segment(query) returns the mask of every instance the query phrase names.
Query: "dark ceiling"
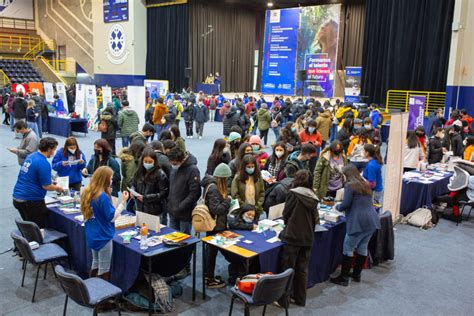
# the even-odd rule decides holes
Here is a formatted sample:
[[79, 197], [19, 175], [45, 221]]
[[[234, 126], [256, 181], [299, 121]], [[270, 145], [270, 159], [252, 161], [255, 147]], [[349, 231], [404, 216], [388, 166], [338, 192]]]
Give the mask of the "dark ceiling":
[[[228, 5], [235, 6], [244, 7], [258, 11], [270, 9], [277, 9], [304, 6], [319, 5], [341, 3], [364, 3], [366, 0], [191, 0], [190, 2], [194, 1], [197, 2], [206, 3], [210, 5]], [[268, 2], [273, 2], [273, 7], [268, 7]]]

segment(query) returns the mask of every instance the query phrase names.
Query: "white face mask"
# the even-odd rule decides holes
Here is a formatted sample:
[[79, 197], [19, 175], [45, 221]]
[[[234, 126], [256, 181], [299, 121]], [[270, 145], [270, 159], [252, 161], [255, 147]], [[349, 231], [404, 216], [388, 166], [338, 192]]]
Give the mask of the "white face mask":
[[364, 125], [365, 128], [368, 129], [372, 128], [372, 125], [368, 124], [369, 125]]
[[284, 154], [284, 152], [282, 151], [276, 151], [275, 154], [278, 158], [281, 158]]
[[75, 154], [76, 150], [74, 150], [68, 149], [69, 153], [73, 155]]

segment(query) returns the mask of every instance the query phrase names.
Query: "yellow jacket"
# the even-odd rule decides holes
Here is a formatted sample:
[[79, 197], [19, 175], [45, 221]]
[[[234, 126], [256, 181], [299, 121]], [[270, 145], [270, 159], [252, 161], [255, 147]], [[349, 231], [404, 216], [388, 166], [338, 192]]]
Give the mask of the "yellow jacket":
[[348, 111], [352, 111], [354, 115], [354, 119], [358, 117], [358, 111], [349, 107], [342, 107], [338, 109], [336, 113], [336, 117], [340, 122], [339, 127], [342, 127], [345, 120], [346, 119], [342, 119], [342, 118], [346, 112], [347, 113]]
[[[353, 150], [356, 145], [362, 142], [362, 138], [359, 136], [354, 136], [354, 137], [351, 141], [348, 148], [347, 152], [347, 156], [351, 155], [351, 154]], [[367, 145], [368, 144], [372, 144], [371, 140], [368, 137], [366, 140]]]
[[472, 155], [474, 154], [474, 145], [469, 145], [471, 146], [466, 147], [464, 151], [464, 160], [471, 161], [473, 161], [474, 160]]

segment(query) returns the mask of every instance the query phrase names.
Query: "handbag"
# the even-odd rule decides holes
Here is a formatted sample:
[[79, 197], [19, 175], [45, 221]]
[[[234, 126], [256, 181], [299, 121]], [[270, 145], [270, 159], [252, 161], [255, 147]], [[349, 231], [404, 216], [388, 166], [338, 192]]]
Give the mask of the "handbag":
[[204, 194], [202, 198], [200, 198], [197, 205], [192, 212], [192, 225], [196, 233], [203, 232], [208, 232], [213, 231], [216, 225], [216, 219], [213, 218], [208, 207], [205, 203], [205, 199], [209, 188], [212, 184], [210, 184], [206, 189]]
[[422, 228], [427, 229], [432, 227], [433, 226], [432, 221], [432, 211], [425, 206], [423, 207], [418, 209], [404, 217], [401, 222], [404, 224], [408, 224]]
[[101, 120], [98, 126], [98, 130], [101, 132], [106, 133], [108, 130], [107, 122], [105, 120]]

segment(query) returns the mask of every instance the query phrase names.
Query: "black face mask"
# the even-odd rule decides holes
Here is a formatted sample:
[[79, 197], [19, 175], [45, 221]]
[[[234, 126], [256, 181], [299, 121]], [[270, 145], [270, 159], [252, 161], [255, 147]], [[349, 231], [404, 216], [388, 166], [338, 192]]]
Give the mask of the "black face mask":
[[342, 152], [342, 150], [336, 150], [332, 152], [334, 153], [333, 154], [337, 156], [339, 156]]
[[96, 156], [98, 156], [102, 155], [102, 151], [100, 150], [95, 149], [94, 152]]
[[423, 137], [426, 135], [423, 133], [417, 133], [415, 134], [419, 137]]

